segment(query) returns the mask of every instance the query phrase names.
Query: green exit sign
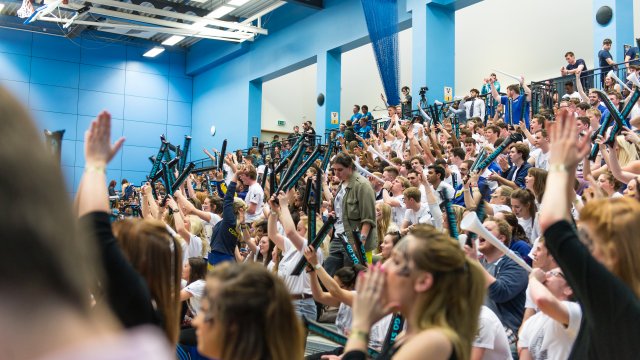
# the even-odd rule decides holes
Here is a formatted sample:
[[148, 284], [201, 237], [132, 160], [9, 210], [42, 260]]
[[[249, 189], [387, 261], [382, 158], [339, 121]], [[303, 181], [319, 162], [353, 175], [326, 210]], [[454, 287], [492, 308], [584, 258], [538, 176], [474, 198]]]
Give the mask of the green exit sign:
[[277, 123], [278, 126], [285, 126], [285, 120], [278, 120]]

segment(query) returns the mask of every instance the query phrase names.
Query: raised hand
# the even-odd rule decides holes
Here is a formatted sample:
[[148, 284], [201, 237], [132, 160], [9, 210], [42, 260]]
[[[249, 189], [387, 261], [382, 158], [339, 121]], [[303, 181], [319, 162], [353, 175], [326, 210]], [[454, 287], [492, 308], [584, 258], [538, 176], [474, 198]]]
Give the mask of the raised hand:
[[576, 121], [575, 115], [571, 114], [565, 109], [560, 109], [554, 125], [551, 129], [550, 142], [550, 154], [549, 165], [563, 166], [568, 170], [575, 170], [578, 164], [590, 150], [590, 130], [579, 141], [575, 135]]
[[103, 111], [98, 115], [96, 119], [92, 121], [90, 128], [85, 133], [85, 145], [84, 147], [86, 163], [95, 166], [104, 166], [109, 163], [122, 146], [124, 142], [125, 138], [120, 138], [112, 145], [110, 140], [111, 132], [111, 116], [107, 111]]

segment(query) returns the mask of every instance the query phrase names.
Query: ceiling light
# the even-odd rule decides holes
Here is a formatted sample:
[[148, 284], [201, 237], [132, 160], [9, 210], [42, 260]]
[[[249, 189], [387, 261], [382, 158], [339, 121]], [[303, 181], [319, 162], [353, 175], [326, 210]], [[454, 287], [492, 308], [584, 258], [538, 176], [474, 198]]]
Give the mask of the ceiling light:
[[2, 11], [5, 6], [5, 4], [1, 4], [0, 2], [0, 11]]
[[176, 45], [176, 44], [186, 38], [184, 36], [174, 35], [173, 35], [162, 42], [163, 45], [171, 46]]
[[251, 0], [232, 0], [227, 4], [235, 6], [241, 6], [245, 4]]
[[237, 8], [233, 7], [224, 5], [216, 9], [204, 17], [208, 18], [212, 18], [217, 19], [222, 17], [228, 14]]
[[145, 57], [149, 57], [151, 58], [156, 56], [163, 52], [165, 49], [165, 48], [160, 46], [156, 46], [148, 51], [144, 54], [142, 55]]

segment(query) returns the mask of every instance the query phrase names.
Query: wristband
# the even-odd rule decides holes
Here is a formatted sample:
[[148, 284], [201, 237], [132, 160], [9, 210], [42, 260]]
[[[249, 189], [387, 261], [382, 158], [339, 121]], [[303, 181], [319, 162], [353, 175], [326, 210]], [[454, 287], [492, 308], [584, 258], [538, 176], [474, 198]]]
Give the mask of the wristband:
[[84, 173], [97, 172], [105, 174], [105, 167], [103, 166], [96, 166], [86, 165], [84, 171], [86, 172]]
[[350, 337], [358, 338], [359, 339], [366, 343], [368, 343], [369, 339], [369, 332], [358, 330], [356, 330], [351, 332]]
[[567, 170], [564, 164], [550, 164], [548, 170], [549, 173], [554, 172], [567, 172]]
[[313, 265], [313, 267], [315, 270], [319, 270], [322, 266], [321, 267], [320, 263], [316, 263], [318, 264]]

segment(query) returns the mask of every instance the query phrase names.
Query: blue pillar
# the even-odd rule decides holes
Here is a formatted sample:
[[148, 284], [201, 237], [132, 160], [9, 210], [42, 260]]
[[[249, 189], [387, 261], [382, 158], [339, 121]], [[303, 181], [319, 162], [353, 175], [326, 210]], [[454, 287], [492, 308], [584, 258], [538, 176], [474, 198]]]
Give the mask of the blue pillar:
[[419, 101], [419, 89], [423, 86], [429, 86], [429, 91], [427, 95], [430, 104], [435, 100], [444, 100], [444, 87], [454, 87], [455, 79], [455, 8], [452, 4], [442, 5], [432, 0], [407, 0], [407, 11], [412, 12], [412, 43], [413, 47], [412, 64], [412, 95], [415, 101]]
[[[624, 60], [623, 44], [627, 44], [635, 46], [633, 19], [633, 1], [629, 0], [593, 0], [593, 7], [594, 51], [594, 68], [598, 68], [598, 53], [602, 47], [602, 41], [606, 38], [612, 39], [612, 46], [611, 53], [615, 62], [618, 63]], [[603, 6], [609, 6], [613, 11], [613, 15], [611, 20], [607, 25], [603, 26], [597, 23], [595, 16], [598, 10]]]
[[427, 72], [426, 71], [427, 54], [425, 45], [427, 41], [426, 18], [426, 9], [425, 0], [407, 0], [407, 11], [412, 13], [412, 23], [411, 27], [412, 35], [412, 78], [411, 84], [412, 98], [414, 103], [414, 107], [418, 106], [420, 99], [419, 92], [420, 88], [426, 85]]
[[260, 138], [261, 134], [261, 121], [262, 99], [262, 79], [258, 79], [249, 82], [248, 126], [247, 129], [247, 147], [251, 147], [252, 137], [256, 137]]
[[340, 112], [341, 74], [341, 51], [336, 49], [318, 55], [317, 60], [317, 82], [316, 86], [318, 94], [322, 93], [325, 97], [325, 103], [321, 106], [317, 106], [315, 128], [317, 135], [324, 135], [325, 130], [338, 127], [339, 126], [331, 123], [331, 112]]

